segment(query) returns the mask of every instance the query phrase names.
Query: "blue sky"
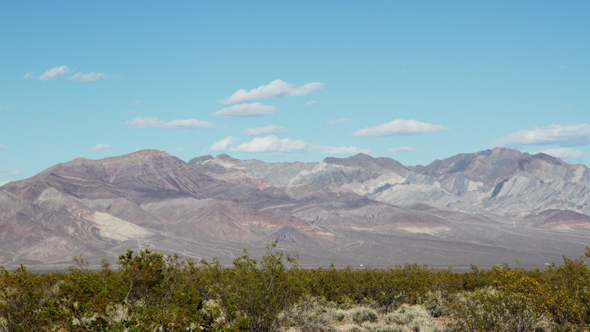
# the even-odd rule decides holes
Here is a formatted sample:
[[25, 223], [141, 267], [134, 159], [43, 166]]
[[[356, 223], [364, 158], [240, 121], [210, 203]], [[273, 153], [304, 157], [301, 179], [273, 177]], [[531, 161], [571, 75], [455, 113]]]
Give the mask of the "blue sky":
[[236, 158], [270, 161], [319, 161], [328, 156], [348, 156], [360, 152], [393, 158], [407, 165], [427, 164], [437, 159], [503, 146], [532, 153], [544, 151], [572, 163], [590, 163], [590, 1], [178, 1], [174, 2], [4, 1], [0, 5], [0, 183], [28, 178], [53, 165], [80, 157], [96, 159], [147, 149], [160, 149], [187, 161], [199, 155], [227, 153]]

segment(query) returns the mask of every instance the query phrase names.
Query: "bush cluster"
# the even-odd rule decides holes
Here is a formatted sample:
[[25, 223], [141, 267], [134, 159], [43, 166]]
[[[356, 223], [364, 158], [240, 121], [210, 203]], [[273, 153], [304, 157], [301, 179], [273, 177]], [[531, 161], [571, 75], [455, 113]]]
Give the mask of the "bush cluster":
[[147, 250], [136, 253], [130, 250], [119, 258], [116, 270], [104, 260], [100, 271], [89, 270], [89, 262], [77, 256], [68, 272], [41, 274], [29, 272], [25, 266], [10, 271], [0, 266], [0, 331], [277, 331], [284, 330], [317, 332], [360, 331], [588, 331], [590, 326], [590, 267], [583, 262], [590, 254], [590, 249], [579, 259], [564, 258], [563, 265], [552, 264], [544, 270], [527, 270], [504, 265], [485, 271], [473, 266], [469, 273], [455, 273], [451, 269], [439, 270], [413, 264], [383, 269], [326, 268], [300, 269], [295, 258], [274, 250], [276, 241], [262, 257], [252, 259], [246, 251], [230, 266], [223, 266], [217, 260], [196, 262], [175, 255], [166, 256]]

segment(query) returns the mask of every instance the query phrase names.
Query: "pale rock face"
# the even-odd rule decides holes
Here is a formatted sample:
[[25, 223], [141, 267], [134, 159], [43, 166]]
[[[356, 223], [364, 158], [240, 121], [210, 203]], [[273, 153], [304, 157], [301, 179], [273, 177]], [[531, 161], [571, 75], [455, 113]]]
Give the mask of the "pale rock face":
[[86, 219], [96, 224], [101, 236], [107, 238], [115, 240], [122, 241], [133, 239], [142, 239], [154, 234], [154, 233], [141, 227], [121, 219], [115, 217], [107, 213], [95, 212]]
[[[273, 185], [278, 187], [285, 186], [318, 183], [324, 185], [335, 185], [368, 198], [391, 204], [409, 204], [420, 202], [443, 208], [450, 208], [457, 211], [475, 212], [505, 216], [522, 215], [545, 208], [560, 206], [584, 213], [590, 213], [590, 171], [583, 165], [569, 165], [558, 159], [542, 154], [534, 156], [514, 150], [497, 148], [476, 153], [459, 155], [424, 166], [404, 167], [397, 165], [395, 161], [385, 158], [374, 159], [363, 155], [342, 159], [336, 158], [328, 158], [322, 163], [282, 163], [283, 167], [279, 168], [259, 161], [241, 161], [233, 159], [233, 163], [244, 167], [244, 171], [256, 176], [265, 176], [259, 170], [265, 167], [277, 173], [273, 177], [283, 179]], [[298, 168], [302, 169], [294, 175], [285, 170]], [[214, 163], [219, 158], [213, 158], [207, 162]], [[291, 189], [284, 189], [289, 193]]]

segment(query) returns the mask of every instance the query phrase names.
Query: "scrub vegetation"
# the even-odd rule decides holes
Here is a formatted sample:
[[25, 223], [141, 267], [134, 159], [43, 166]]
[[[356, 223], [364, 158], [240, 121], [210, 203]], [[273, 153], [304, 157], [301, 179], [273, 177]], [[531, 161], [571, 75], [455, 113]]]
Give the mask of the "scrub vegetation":
[[298, 266], [297, 258], [275, 250], [276, 241], [261, 258], [252, 258], [246, 251], [227, 268], [215, 260], [196, 262], [176, 256], [166, 256], [147, 250], [136, 253], [130, 250], [119, 257], [117, 270], [103, 260], [101, 271], [92, 271], [83, 257], [75, 257], [73, 266], [63, 273], [36, 274], [22, 266], [12, 271], [0, 268], [0, 331], [210, 331], [395, 332], [422, 331], [426, 332], [461, 331], [588, 331], [590, 324], [590, 267], [584, 263], [590, 255], [590, 247], [580, 259], [564, 259], [563, 265], [552, 264], [544, 270], [526, 270], [505, 265], [484, 271], [473, 266], [469, 273], [454, 273], [451, 269], [439, 270], [412, 264], [385, 269], [337, 269], [333, 268], [303, 269]]

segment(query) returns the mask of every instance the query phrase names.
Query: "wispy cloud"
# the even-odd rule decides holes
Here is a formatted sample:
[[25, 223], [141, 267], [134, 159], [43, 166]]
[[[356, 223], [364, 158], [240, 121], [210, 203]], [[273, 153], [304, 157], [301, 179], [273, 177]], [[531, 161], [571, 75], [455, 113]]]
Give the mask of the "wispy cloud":
[[425, 123], [417, 120], [407, 120], [397, 119], [387, 123], [381, 124], [374, 127], [369, 127], [355, 131], [352, 136], [362, 137], [373, 136], [379, 137], [388, 136], [401, 136], [416, 135], [439, 132], [450, 129], [441, 125]]
[[[46, 71], [45, 73], [38, 77], [39, 80], [44, 81], [50, 80], [54, 80], [64, 75], [70, 70], [67, 66], [63, 65], [61, 66], [52, 68]], [[25, 74], [26, 79], [28, 74]]]
[[0, 187], [1, 187], [6, 184], [12, 181], [3, 181], [1, 182], [0, 183]]
[[363, 153], [367, 154], [372, 153], [372, 149], [360, 149], [354, 146], [348, 147], [340, 146], [342, 147], [320, 146], [316, 148], [321, 154], [338, 155], [354, 155], [359, 153]]
[[[70, 67], [63, 65], [58, 67], [54, 67], [44, 72], [41, 76], [37, 77], [35, 76], [34, 72], [26, 73], [24, 76], [25, 79], [37, 79], [43, 81], [54, 80], [65, 75], [71, 71]], [[105, 73], [95, 73], [93, 72], [86, 74], [80, 72], [70, 76], [64, 78], [69, 81], [88, 82], [97, 82], [106, 77]]]
[[210, 151], [219, 152], [229, 151], [230, 148], [236, 143], [240, 141], [240, 140], [241, 139], [230, 136], [226, 138], [218, 142], [217, 142], [211, 146]]
[[385, 153], [401, 153], [414, 151], [416, 150], [408, 146], [404, 146], [402, 147], [391, 148], [386, 150], [385, 149]]
[[567, 69], [567, 67], [562, 65], [561, 66], [557, 66], [558, 69]]
[[113, 147], [112, 145], [108, 145], [101, 143], [100, 143], [96, 145], [91, 149], [90, 148], [89, 152], [95, 152], [107, 149], [112, 149]]
[[129, 125], [127, 126], [138, 129], [145, 129], [149, 128], [154, 129], [165, 129], [178, 130], [201, 129], [211, 128], [215, 125], [212, 122], [196, 120], [197, 119], [174, 120], [169, 122], [165, 122], [156, 117], [138, 117], [134, 119], [126, 122], [125, 125]]
[[19, 176], [24, 174], [19, 170], [14, 169], [13, 167], [7, 166], [0, 166], [0, 176]]
[[277, 125], [268, 125], [270, 126], [260, 127], [252, 127], [245, 130], [245, 133], [250, 136], [256, 136], [274, 134], [281, 133], [285, 133], [289, 130], [285, 128]]
[[250, 104], [244, 103], [221, 109], [212, 115], [223, 117], [229, 117], [227, 118], [236, 117], [242, 117], [253, 116], [268, 115], [273, 114], [277, 112], [277, 107], [273, 106], [265, 105], [260, 104], [262, 103], [254, 103]]
[[310, 101], [304, 104], [306, 105], [303, 106], [307, 106], [305, 107], [313, 105], [317, 103], [317, 101]]
[[0, 106], [0, 110], [10, 110], [10, 107], [2, 106]]
[[87, 73], [89, 74], [76, 73], [75, 75], [65, 78], [69, 81], [90, 82], [97, 82], [107, 76], [103, 73]]
[[344, 119], [332, 120], [331, 120], [325, 123], [328, 125], [332, 125], [345, 123], [346, 122], [350, 120], [347, 118]]
[[273, 135], [255, 138], [250, 141], [237, 145], [240, 139], [231, 136], [216, 143], [210, 149], [210, 151], [227, 152], [271, 153], [301, 153], [310, 151], [322, 154], [345, 154], [370, 153], [371, 149], [359, 149], [356, 147], [338, 147], [324, 146], [311, 144], [300, 139], [296, 140], [289, 138], [281, 139]]
[[135, 102], [129, 104], [129, 106], [134, 106], [140, 104], [141, 101], [140, 100], [136, 100]]
[[564, 147], [581, 146], [590, 144], [589, 135], [590, 137], [590, 124], [566, 125], [554, 124], [540, 128], [535, 128], [528, 130], [520, 130], [497, 140], [493, 145], [499, 147], [519, 147], [535, 145], [550, 145], [555, 144]]
[[294, 88], [294, 84], [290, 84], [278, 79], [271, 82], [267, 85], [262, 85], [257, 88], [248, 91], [245, 89], [241, 89], [237, 91], [227, 99], [218, 101], [223, 104], [236, 104], [261, 99], [284, 98], [289, 97], [305, 95], [322, 88], [326, 85], [320, 82], [314, 82], [305, 84], [298, 88]]
[[544, 153], [551, 156], [562, 159], [566, 161], [577, 161], [581, 158], [587, 154], [586, 152], [579, 150], [567, 148], [560, 148], [542, 150], [535, 153]]
[[295, 140], [288, 138], [280, 139], [273, 135], [271, 135], [264, 137], [258, 137], [253, 139], [249, 142], [246, 142], [239, 145], [230, 147], [228, 151], [233, 152], [274, 152], [293, 153], [302, 152], [308, 149], [311, 146], [306, 142], [302, 140]]
[[9, 148], [5, 146], [1, 145], [0, 146], [0, 151], [4, 150], [8, 150]]

